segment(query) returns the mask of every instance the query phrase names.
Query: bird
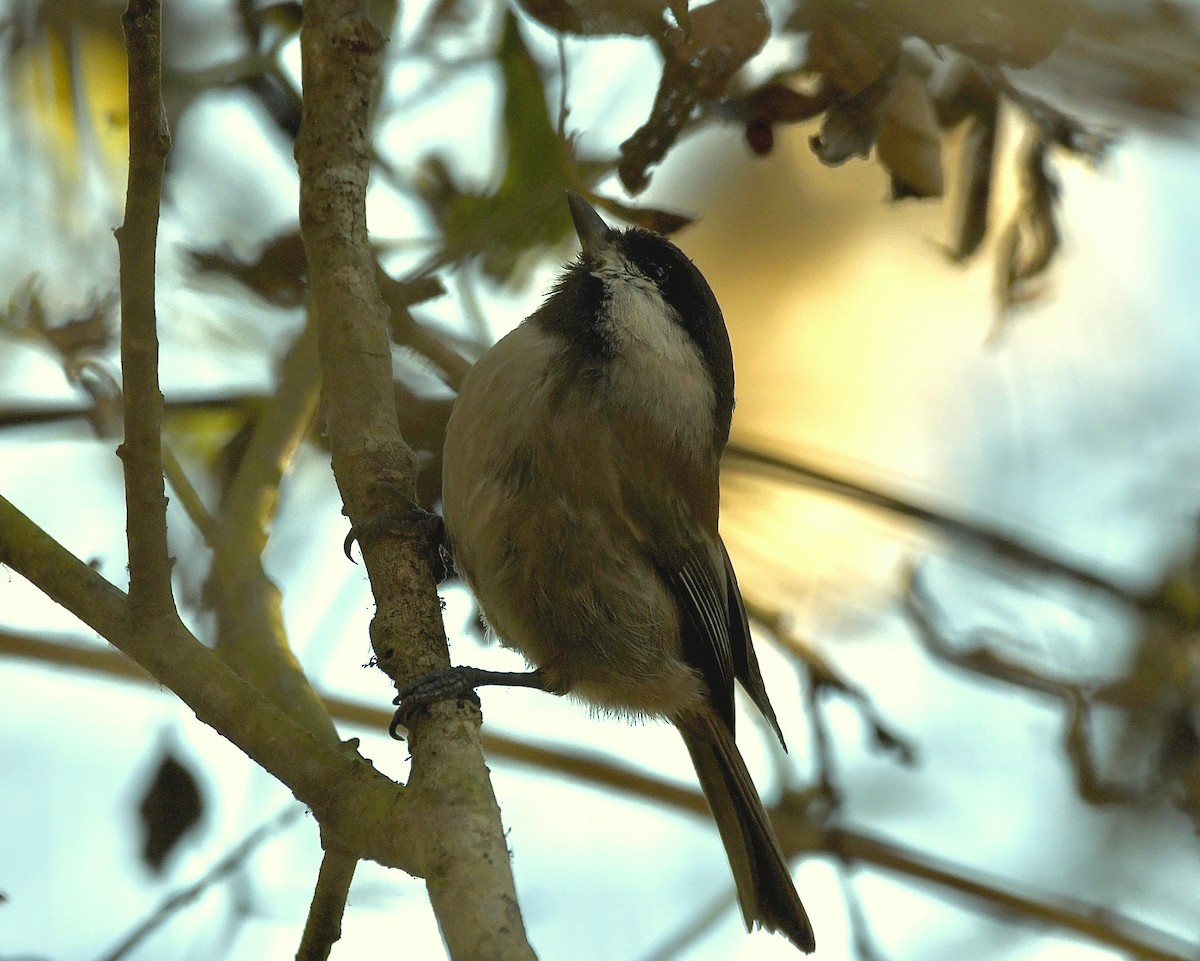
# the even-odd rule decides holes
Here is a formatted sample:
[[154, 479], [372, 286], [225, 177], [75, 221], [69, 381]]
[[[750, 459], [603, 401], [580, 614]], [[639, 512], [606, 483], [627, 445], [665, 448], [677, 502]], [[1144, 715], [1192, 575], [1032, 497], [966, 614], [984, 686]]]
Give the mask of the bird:
[[718, 532], [720, 459], [729, 436], [734, 405], [734, 370], [731, 346], [720, 307], [703, 274], [673, 242], [644, 228], [612, 229], [586, 200], [569, 190], [566, 201], [582, 250], [556, 280], [541, 306], [483, 355], [466, 376], [447, 424], [443, 453], [442, 499], [445, 539], [454, 568], [472, 590], [490, 631], [529, 662], [527, 672], [499, 672], [458, 665], [402, 687], [392, 733], [425, 703], [498, 683], [575, 696], [618, 716], [664, 718], [679, 730], [724, 845], [745, 925], [780, 933], [804, 953], [815, 950], [815, 935], [777, 838], [735, 740], [734, 686], [738, 682], [784, 745], [753, 646], [746, 611], [731, 560]]

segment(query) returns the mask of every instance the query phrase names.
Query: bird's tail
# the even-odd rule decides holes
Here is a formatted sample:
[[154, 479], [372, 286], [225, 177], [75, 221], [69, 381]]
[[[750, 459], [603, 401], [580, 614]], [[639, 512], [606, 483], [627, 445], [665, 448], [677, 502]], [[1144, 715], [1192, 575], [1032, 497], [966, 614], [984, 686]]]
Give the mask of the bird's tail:
[[748, 929], [756, 924], [784, 935], [800, 950], [810, 954], [816, 946], [810, 921], [795, 889], [791, 874], [769, 823], [768, 817], [731, 733], [714, 711], [704, 710], [675, 720], [694, 765], [703, 791], [721, 836], [735, 881], [739, 903]]

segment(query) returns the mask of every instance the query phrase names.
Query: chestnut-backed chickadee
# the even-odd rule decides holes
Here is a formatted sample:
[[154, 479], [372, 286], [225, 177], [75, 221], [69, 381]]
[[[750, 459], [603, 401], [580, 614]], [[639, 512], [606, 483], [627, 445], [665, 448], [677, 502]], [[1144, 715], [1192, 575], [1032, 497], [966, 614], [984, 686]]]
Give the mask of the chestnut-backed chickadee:
[[704, 277], [682, 251], [662, 237], [642, 229], [614, 230], [579, 195], [568, 194], [569, 207], [582, 247], [539, 309], [483, 356], [466, 377], [446, 430], [443, 476], [444, 521], [455, 567], [473, 590], [491, 630], [536, 669], [529, 673], [499, 673], [459, 667], [416, 683], [397, 698], [402, 705], [487, 684], [517, 684], [580, 697], [613, 713], [667, 718], [681, 733], [724, 843], [745, 922], [781, 932], [805, 953], [815, 949], [813, 931], [765, 811], [734, 740], [734, 682], [736, 678], [783, 742], [758, 666], [736, 577], [718, 532], [720, 459], [729, 435], [734, 399], [734, 374], [730, 344], [720, 308]]

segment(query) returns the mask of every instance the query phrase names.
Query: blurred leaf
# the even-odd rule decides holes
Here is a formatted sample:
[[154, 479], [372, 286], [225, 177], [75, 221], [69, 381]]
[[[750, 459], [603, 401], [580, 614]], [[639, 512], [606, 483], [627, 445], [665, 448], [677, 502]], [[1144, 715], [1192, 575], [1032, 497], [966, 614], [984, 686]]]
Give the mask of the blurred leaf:
[[66, 369], [76, 366], [93, 355], [106, 352], [114, 345], [116, 332], [116, 315], [118, 296], [115, 290], [95, 297], [62, 320], [56, 320], [43, 302], [38, 277], [30, 275], [16, 287], [0, 315], [0, 327], [14, 334], [49, 346], [59, 357]]
[[837, 99], [826, 112], [820, 131], [809, 138], [810, 147], [821, 162], [829, 166], [839, 166], [854, 157], [867, 158], [877, 138], [887, 102], [892, 89], [893, 73], [889, 69], [876, 80], [855, 94]]
[[1030, 138], [1019, 156], [1021, 194], [1016, 211], [1001, 237], [997, 263], [997, 294], [1001, 322], [1014, 305], [1025, 304], [1037, 298], [1041, 291], [1032, 284], [1044, 274], [1060, 244], [1060, 238], [1055, 208], [1059, 192], [1058, 184], [1048, 167], [1048, 143], [1040, 133]]
[[[293, 230], [279, 235], [268, 242], [254, 261], [246, 262], [225, 251], [187, 251], [198, 273], [212, 273], [224, 275], [242, 284], [269, 304], [283, 308], [293, 308], [303, 304], [307, 293], [307, 260], [300, 233]], [[444, 295], [445, 291], [440, 280], [434, 277], [423, 276], [405, 281], [386, 278], [398, 300], [407, 307]]]
[[977, 251], [987, 231], [995, 160], [996, 128], [999, 109], [999, 98], [994, 86], [986, 81], [973, 64], [964, 60], [957, 66], [950, 82], [945, 85], [935, 101], [939, 122], [945, 127], [952, 127], [964, 122], [968, 125], [959, 153], [960, 178], [957, 193], [952, 202], [953, 229], [946, 250], [947, 255], [954, 263], [966, 260]]
[[1196, 116], [1200, 86], [1200, 23], [1192, 0], [1158, 0], [1135, 4], [1081, 4], [1076, 22], [1057, 56], [1042, 69], [1056, 75], [1057, 83], [1075, 86], [1074, 79], [1082, 74], [1089, 78], [1085, 96], [1105, 105], [1107, 113], [1113, 107], [1130, 109], [1142, 119], [1176, 121], [1183, 117]]
[[695, 219], [688, 215], [647, 207], [635, 207], [602, 195], [589, 194], [589, 199], [598, 207], [630, 223], [664, 235], [670, 235], [691, 224]]
[[284, 45], [298, 36], [302, 17], [302, 3], [289, 1], [262, 4], [249, 0], [238, 0], [238, 10], [243, 32], [253, 53], [267, 59], [248, 72], [240, 69], [236, 78], [258, 101], [279, 130], [294, 140], [298, 134], [302, 115], [301, 93], [279, 65], [278, 54]]
[[828, 94], [829, 104], [819, 134], [810, 137], [810, 146], [821, 162], [831, 166], [839, 165], [854, 157], [867, 157], [876, 141], [894, 81], [900, 53], [899, 38], [894, 30], [866, 13], [831, 9], [839, 5], [825, 0], [807, 9], [807, 25], [810, 35], [805, 67], [819, 77]]
[[1039, 63], [1056, 49], [1075, 18], [1075, 3], [1071, 0], [941, 0], [935, 5], [923, 0], [872, 0], [880, 15], [890, 18], [904, 33], [919, 37], [934, 45], [949, 45], [985, 63], [999, 63], [1026, 68]]
[[236, 395], [216, 403], [168, 407], [164, 424], [165, 434], [173, 450], [182, 458], [199, 462], [210, 469], [221, 490], [227, 487], [236, 464], [231, 463], [227, 455], [232, 439], [253, 424], [261, 413], [265, 400], [260, 397]]
[[826, 110], [830, 103], [830, 86], [822, 83], [813, 94], [796, 91], [781, 81], [770, 81], [746, 97], [726, 101], [722, 111], [744, 125], [746, 140], [756, 155], [763, 156], [770, 152], [774, 144], [774, 128], [777, 124], [801, 122], [813, 118]]
[[15, 101], [52, 147], [51, 159], [58, 174], [77, 180], [88, 161], [102, 163], [115, 191], [121, 187], [125, 176], [128, 114], [125, 57], [118, 5], [100, 3], [92, 4], [40, 4], [35, 18], [25, 30], [9, 30], [10, 51], [7, 66]]
[[943, 194], [943, 177], [941, 159], [941, 133], [924, 77], [910, 67], [899, 70], [886, 104], [876, 143], [878, 158], [891, 175], [893, 199], [939, 197]]
[[436, 159], [427, 162], [422, 194], [445, 236], [443, 262], [456, 263], [469, 257], [478, 257], [485, 273], [496, 279], [507, 279], [531, 247], [557, 246], [569, 230], [569, 218], [563, 192], [569, 187], [576, 187], [579, 174], [549, 115], [542, 77], [521, 36], [515, 16], [506, 14], [498, 58], [504, 78], [504, 126], [508, 150], [506, 167], [498, 191], [487, 195], [459, 193], [443, 163]]
[[720, 96], [731, 78], [766, 43], [770, 30], [770, 22], [760, 0], [715, 0], [690, 12], [690, 30], [671, 29], [663, 40], [664, 66], [650, 117], [620, 148], [619, 174], [626, 189], [636, 194], [646, 187], [649, 168], [661, 161], [702, 102]]
[[239, 282], [270, 304], [288, 309], [303, 304], [307, 288], [307, 269], [305, 252], [299, 231], [289, 231], [270, 240], [255, 261], [247, 264], [225, 251], [188, 251], [194, 266], [200, 273], [215, 273], [227, 276]]
[[839, 0], [817, 0], [801, 7], [802, 15], [794, 17], [792, 23], [809, 33], [805, 67], [846, 96], [856, 94], [875, 83], [891, 69], [899, 57], [901, 37], [894, 25], [887, 23], [876, 15], [873, 8], [847, 4]]
[[989, 214], [995, 157], [997, 114], [993, 112], [972, 119], [961, 148], [960, 159], [961, 176], [958, 196], [953, 205], [954, 225], [950, 242], [946, 251], [951, 260], [957, 262], [970, 258], [978, 249], [988, 229]]
[[166, 750], [139, 807], [139, 813], [143, 829], [142, 861], [155, 873], [161, 873], [165, 861], [181, 840], [198, 822], [203, 812], [203, 800], [193, 774], [170, 752]]

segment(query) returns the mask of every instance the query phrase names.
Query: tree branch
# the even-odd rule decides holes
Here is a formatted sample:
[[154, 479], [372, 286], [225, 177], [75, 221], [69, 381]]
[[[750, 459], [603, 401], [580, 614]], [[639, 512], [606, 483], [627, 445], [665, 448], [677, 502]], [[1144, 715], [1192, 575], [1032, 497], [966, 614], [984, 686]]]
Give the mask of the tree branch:
[[129, 168], [124, 222], [115, 232], [120, 254], [121, 336], [125, 437], [117, 452], [122, 459], [125, 477], [131, 620], [134, 625], [149, 625], [163, 619], [176, 617], [167, 544], [165, 496], [161, 452], [162, 398], [158, 378], [158, 346], [155, 309], [156, 242], [165, 160], [171, 143], [162, 103], [161, 70], [161, 5], [159, 0], [131, 0], [122, 18], [128, 57], [129, 123]]
[[[300, 221], [309, 269], [312, 304], [319, 326], [326, 420], [334, 472], [348, 515], [356, 525], [387, 510], [389, 489], [415, 505], [416, 460], [398, 431], [387, 329], [388, 312], [378, 289], [375, 261], [368, 243], [365, 200], [369, 169], [369, 108], [383, 48], [383, 36], [366, 14], [366, 5], [349, 0], [312, 0], [305, 4], [301, 38], [304, 115], [295, 149], [300, 171]], [[519, 911], [501, 822], [479, 741], [480, 712], [474, 706], [442, 704], [409, 730], [413, 764], [409, 786], [415, 808], [410, 814], [422, 840], [421, 870], [450, 955], [460, 960], [532, 958]], [[380, 667], [393, 679], [409, 679], [449, 663], [438, 598], [432, 580], [429, 545], [416, 529], [396, 537], [364, 539], [363, 555], [378, 607], [370, 632]]]
[[268, 700], [186, 630], [178, 618], [159, 624], [156, 632], [133, 628], [127, 615], [128, 596], [56, 542], [5, 499], [0, 496], [0, 561], [20, 574], [51, 599], [79, 617], [156, 680], [189, 704], [198, 719], [224, 736], [311, 807], [326, 834], [345, 849], [361, 852], [363, 857], [419, 875], [421, 860], [416, 842], [422, 833], [406, 789], [383, 777], [356, 753], [356, 743], [332, 745], [314, 736]]
[[303, 807], [292, 805], [259, 826], [212, 866], [203, 876], [169, 897], [148, 917], [127, 934], [115, 947], [101, 957], [101, 961], [121, 961], [176, 914], [198, 899], [212, 887], [238, 868], [265, 842], [295, 821], [304, 811]]
[[1001, 559], [1023, 565], [1037, 572], [1069, 579], [1082, 586], [1103, 591], [1139, 610], [1144, 610], [1154, 605], [1156, 598], [1133, 591], [1103, 576], [1041, 552], [1007, 534], [945, 515], [919, 504], [882, 493], [849, 480], [742, 445], [730, 444], [724, 455], [730, 467], [755, 468], [782, 475], [793, 481], [924, 523]]
[[311, 317], [284, 357], [276, 390], [259, 418], [221, 505], [213, 551], [213, 583], [218, 619], [216, 648], [226, 661], [260, 690], [315, 734], [336, 744], [337, 731], [292, 652], [283, 621], [281, 592], [263, 568], [262, 555], [267, 543], [269, 525], [278, 503], [278, 490], [287, 466], [310, 426], [317, 407], [320, 390], [316, 323]]
[[341, 936], [341, 924], [347, 902], [349, 890], [358, 861], [354, 855], [336, 848], [327, 848], [323, 858], [301, 941], [295, 961], [328, 961], [333, 945]]

